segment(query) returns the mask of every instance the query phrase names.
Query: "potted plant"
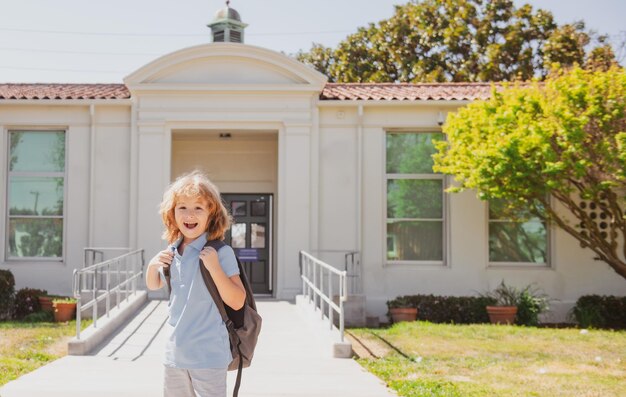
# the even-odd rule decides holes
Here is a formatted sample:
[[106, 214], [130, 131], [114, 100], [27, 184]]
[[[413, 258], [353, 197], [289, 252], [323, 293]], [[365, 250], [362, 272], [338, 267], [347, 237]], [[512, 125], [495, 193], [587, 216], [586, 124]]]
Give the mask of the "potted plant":
[[76, 299], [67, 297], [69, 298], [56, 298], [52, 300], [54, 311], [54, 317], [56, 322], [62, 322], [69, 321], [75, 318], [76, 307], [77, 303]]
[[52, 312], [53, 311], [52, 300], [56, 298], [62, 298], [62, 297], [55, 295], [50, 295], [46, 293], [43, 294], [38, 296], [38, 300], [42, 311], [48, 311]]
[[401, 296], [387, 302], [389, 314], [393, 323], [404, 321], [415, 321], [417, 318], [418, 310], [414, 303], [411, 300], [409, 296]]
[[490, 322], [494, 324], [513, 324], [517, 315], [518, 305], [520, 301], [520, 291], [514, 287], [505, 284], [503, 279], [499, 286], [495, 289], [483, 295], [483, 296], [491, 298], [494, 304], [485, 306], [490, 319]]

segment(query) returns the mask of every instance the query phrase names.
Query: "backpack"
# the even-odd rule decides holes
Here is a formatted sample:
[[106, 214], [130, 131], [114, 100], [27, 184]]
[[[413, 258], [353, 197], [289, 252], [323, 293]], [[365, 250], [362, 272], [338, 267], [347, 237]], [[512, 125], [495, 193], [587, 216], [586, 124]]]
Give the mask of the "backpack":
[[[224, 303], [220, 296], [216, 286], [209, 272], [200, 259], [199, 264], [203, 280], [215, 303], [227, 328], [229, 336], [231, 352], [233, 359], [228, 367], [228, 371], [237, 370], [237, 377], [233, 393], [233, 397], [237, 397], [241, 381], [242, 368], [249, 367], [254, 353], [261, 327], [262, 319], [256, 310], [256, 303], [248, 280], [240, 260], [236, 257], [240, 273], [239, 275], [246, 292], [246, 296], [244, 304], [242, 308], [238, 310], [234, 310]], [[226, 244], [220, 240], [211, 240], [206, 243], [204, 247], [211, 246], [217, 251]], [[171, 294], [170, 274], [167, 271], [166, 280]]]

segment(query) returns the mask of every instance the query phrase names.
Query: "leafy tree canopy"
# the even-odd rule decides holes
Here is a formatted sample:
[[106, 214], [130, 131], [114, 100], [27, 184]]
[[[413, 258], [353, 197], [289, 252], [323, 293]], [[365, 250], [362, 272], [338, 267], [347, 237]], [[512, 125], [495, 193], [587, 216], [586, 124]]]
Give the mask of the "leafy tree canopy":
[[[398, 6], [391, 18], [361, 28], [341, 42], [335, 50], [315, 43], [309, 52], [298, 52], [296, 59], [312, 66], [335, 82], [468, 82], [529, 80], [533, 78], [545, 79], [553, 62], [565, 66], [577, 64], [610, 65], [615, 63], [615, 56], [606, 42], [607, 37], [585, 32], [584, 22], [557, 26], [551, 13], [542, 9], [535, 10], [528, 4], [516, 8], [511, 0], [421, 0]], [[599, 44], [599, 50], [592, 49], [588, 55], [585, 49], [592, 43]]]
[[576, 69], [556, 72], [543, 83], [517, 83], [499, 90], [493, 89], [491, 100], [474, 102], [449, 115], [443, 128], [448, 140], [435, 143], [438, 151], [433, 157], [435, 171], [454, 175], [458, 184], [448, 190], [453, 192], [474, 188], [481, 199], [503, 201], [512, 219], [522, 212], [530, 213], [546, 221], [553, 221], [578, 240], [583, 247], [588, 247], [626, 279], [626, 221], [623, 210], [626, 187], [626, 70], [614, 66], [607, 71]]

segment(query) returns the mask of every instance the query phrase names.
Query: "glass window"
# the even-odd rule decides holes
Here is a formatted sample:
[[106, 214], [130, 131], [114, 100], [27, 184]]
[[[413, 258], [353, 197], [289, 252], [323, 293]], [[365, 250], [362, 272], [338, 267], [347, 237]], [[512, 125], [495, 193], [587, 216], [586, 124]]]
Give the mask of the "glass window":
[[521, 220], [513, 220], [504, 216], [504, 202], [500, 200], [490, 200], [489, 205], [489, 260], [493, 263], [506, 263], [547, 264], [548, 240], [548, 234], [546, 224], [539, 219], [526, 212], [517, 214]]
[[246, 248], [246, 223], [234, 223], [231, 227], [231, 248]]
[[414, 261], [443, 262], [444, 232], [444, 178], [442, 174], [434, 173], [432, 169], [433, 163], [432, 156], [436, 151], [433, 142], [443, 139], [443, 134], [436, 132], [410, 133], [406, 132], [386, 133], [386, 174], [387, 194], [386, 221], [387, 261]]
[[232, 201], [231, 204], [231, 214], [234, 216], [246, 216], [247, 214], [247, 202], [243, 201]]
[[260, 223], [251, 223], [251, 248], [256, 248], [261, 249], [265, 248], [265, 225]]
[[10, 131], [9, 136], [8, 175], [7, 248], [6, 257], [10, 259], [27, 258], [38, 258], [61, 259], [63, 254], [64, 200], [65, 172], [65, 131]]
[[265, 216], [266, 214], [266, 202], [262, 201], [254, 201], [252, 202], [251, 203], [251, 216]]

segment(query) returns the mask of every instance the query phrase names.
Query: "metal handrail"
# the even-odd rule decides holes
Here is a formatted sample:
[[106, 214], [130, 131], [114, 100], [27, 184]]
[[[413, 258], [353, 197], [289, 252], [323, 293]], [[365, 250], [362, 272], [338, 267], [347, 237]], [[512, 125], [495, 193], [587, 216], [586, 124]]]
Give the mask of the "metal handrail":
[[[80, 340], [81, 320], [81, 310], [93, 307], [93, 327], [97, 329], [98, 311], [98, 303], [106, 299], [106, 308], [105, 315], [110, 318], [110, 297], [112, 293], [116, 293], [116, 308], [121, 304], [120, 294], [124, 293], [127, 303], [131, 293], [136, 295], [137, 281], [143, 274], [144, 260], [144, 249], [139, 249], [120, 256], [79, 269], [75, 269], [73, 273], [73, 296], [77, 300], [76, 315], [76, 338]], [[82, 299], [82, 293], [91, 293], [92, 298], [83, 304]]]
[[[300, 251], [300, 263], [303, 295], [308, 296], [310, 302], [313, 302], [314, 306], [320, 308], [321, 315], [323, 320], [325, 315], [324, 306], [324, 301], [327, 305], [328, 313], [326, 317], [329, 319], [331, 331], [334, 325], [333, 320], [333, 311], [337, 312], [339, 316], [339, 329], [341, 342], [344, 342], [344, 303], [347, 299], [347, 270], [342, 271], [314, 257], [310, 254], [304, 251]], [[332, 298], [333, 294], [333, 275], [337, 276], [339, 289], [339, 305], [333, 302]], [[325, 285], [327, 295], [324, 290]], [[327, 274], [323, 274], [326, 270]], [[325, 276], [327, 276], [325, 284]]]
[[360, 259], [360, 252], [355, 250], [320, 249], [316, 250], [312, 250], [311, 252], [317, 254], [343, 254], [344, 268], [347, 272], [348, 282], [348, 294], [358, 294], [362, 293], [362, 287]]

